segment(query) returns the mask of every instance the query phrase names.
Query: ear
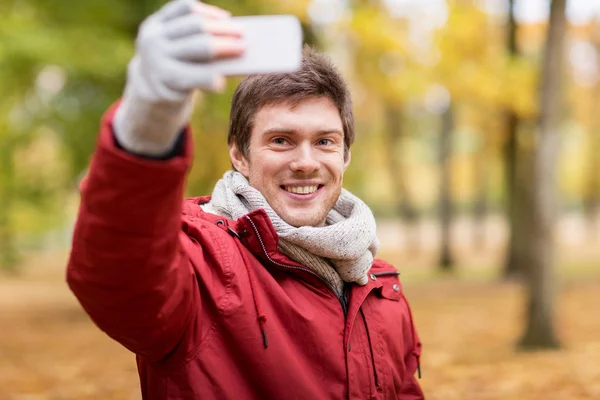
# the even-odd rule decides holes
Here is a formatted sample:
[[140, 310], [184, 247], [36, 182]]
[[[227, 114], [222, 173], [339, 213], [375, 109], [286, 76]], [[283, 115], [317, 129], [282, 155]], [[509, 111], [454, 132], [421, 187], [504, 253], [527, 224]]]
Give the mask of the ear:
[[229, 146], [229, 151], [230, 159], [234, 168], [248, 179], [249, 173], [249, 163], [246, 158], [238, 148], [235, 143]]
[[344, 163], [344, 172], [345, 172], [349, 165], [351, 160], [351, 153], [349, 149], [348, 151], [345, 158]]

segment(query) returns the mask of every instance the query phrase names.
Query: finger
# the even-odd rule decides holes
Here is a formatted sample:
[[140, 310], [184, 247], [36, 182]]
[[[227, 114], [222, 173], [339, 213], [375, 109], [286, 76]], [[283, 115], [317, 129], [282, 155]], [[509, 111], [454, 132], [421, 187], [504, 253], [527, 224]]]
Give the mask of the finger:
[[157, 13], [160, 19], [165, 22], [185, 15], [191, 13], [193, 8], [196, 1], [194, 0], [176, 0], [168, 3], [161, 8]]
[[181, 91], [190, 91], [197, 88], [218, 91], [222, 90], [225, 85], [225, 80], [223, 76], [216, 72], [207, 64], [200, 66], [196, 64], [183, 62], [174, 62], [169, 67], [172, 72], [169, 77], [167, 84], [173, 89]]
[[198, 35], [188, 36], [170, 42], [167, 51], [172, 57], [180, 61], [195, 62], [204, 62], [209, 61], [214, 58], [214, 52], [211, 35], [207, 34], [200, 34]]
[[223, 37], [215, 36], [212, 40], [213, 53], [215, 58], [225, 58], [238, 57], [242, 55], [245, 51], [246, 47], [243, 41], [239, 39], [227, 37]]
[[231, 13], [228, 11], [215, 6], [199, 2], [194, 2], [192, 5], [192, 12], [208, 17], [216, 18], [218, 19], [231, 17]]
[[242, 54], [245, 48], [243, 42], [238, 39], [222, 36], [224, 37], [213, 36], [209, 34], [201, 34], [182, 38], [169, 42], [168, 53], [177, 60], [192, 62], [205, 62], [213, 59], [238, 56]]
[[205, 32], [211, 34], [215, 36], [222, 36], [241, 37], [243, 34], [243, 30], [242, 26], [230, 19], [225, 20], [206, 20], [205, 27]]
[[206, 18], [198, 14], [189, 14], [165, 24], [164, 28], [165, 34], [168, 39], [172, 40], [201, 33], [209, 33], [215, 35], [238, 37], [242, 36], [242, 30], [241, 26], [230, 19], [218, 19]]

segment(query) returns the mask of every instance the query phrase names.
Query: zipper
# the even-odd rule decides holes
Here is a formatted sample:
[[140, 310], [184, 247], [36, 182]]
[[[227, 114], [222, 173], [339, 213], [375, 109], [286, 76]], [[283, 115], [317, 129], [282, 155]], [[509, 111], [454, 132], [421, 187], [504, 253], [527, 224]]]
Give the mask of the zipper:
[[[280, 263], [274, 260], [269, 256], [261, 236], [253, 220], [248, 216], [244, 216], [250, 223], [259, 241], [264, 254], [269, 261], [273, 264], [285, 268], [295, 270], [301, 270], [310, 274], [316, 277], [325, 284], [339, 301], [344, 315], [344, 321], [346, 321], [348, 313], [348, 304], [346, 284], [345, 284], [342, 296], [337, 296], [334, 288], [324, 279], [309, 269]], [[379, 385], [377, 373], [375, 367], [375, 362], [369, 333], [364, 314], [361, 307], [360, 312], [361, 312], [367, 333], [373, 366], [375, 384], [377, 389], [379, 389]], [[348, 343], [348, 351], [350, 351], [350, 343]]]
[[342, 296], [337, 296], [334, 288], [325, 280], [317, 274], [309, 269], [280, 263], [272, 259], [269, 255], [267, 251], [261, 236], [255, 224], [252, 219], [248, 216], [244, 217], [250, 222], [252, 226], [254, 231], [258, 238], [262, 248], [264, 254], [270, 262], [278, 266], [289, 269], [297, 270], [301, 270], [307, 272], [316, 277], [324, 283], [331, 291], [341, 304], [342, 310], [344, 314], [344, 320], [346, 320], [348, 311], [348, 306], [346, 296], [345, 297], [346, 292], [345, 287]]
[[348, 311], [348, 303], [347, 292], [348, 294], [347, 288], [345, 282], [344, 285], [342, 296], [341, 295], [340, 300], [344, 314], [346, 320], [347, 317]]

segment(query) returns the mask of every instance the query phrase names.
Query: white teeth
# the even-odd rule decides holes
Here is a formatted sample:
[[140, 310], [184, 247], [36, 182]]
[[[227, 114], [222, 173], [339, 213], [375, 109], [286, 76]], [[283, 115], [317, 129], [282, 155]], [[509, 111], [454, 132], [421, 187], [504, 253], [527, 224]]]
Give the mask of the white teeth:
[[308, 194], [312, 193], [316, 191], [318, 187], [316, 186], [284, 186], [284, 189], [289, 192], [297, 194]]

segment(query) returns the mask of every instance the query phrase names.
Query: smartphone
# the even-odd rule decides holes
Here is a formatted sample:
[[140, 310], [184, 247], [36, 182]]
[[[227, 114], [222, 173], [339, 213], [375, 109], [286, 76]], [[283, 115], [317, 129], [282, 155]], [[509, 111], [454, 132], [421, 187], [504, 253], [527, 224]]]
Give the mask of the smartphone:
[[233, 17], [234, 22], [240, 25], [243, 29], [243, 40], [246, 46], [245, 53], [240, 57], [212, 61], [215, 69], [225, 76], [236, 76], [256, 74], [294, 72], [300, 67], [302, 56], [302, 48], [303, 36], [300, 21], [293, 15], [267, 15], [265, 16], [253, 16]]

